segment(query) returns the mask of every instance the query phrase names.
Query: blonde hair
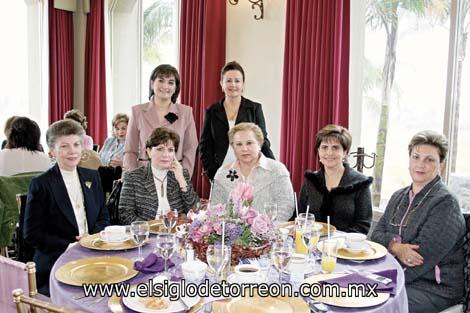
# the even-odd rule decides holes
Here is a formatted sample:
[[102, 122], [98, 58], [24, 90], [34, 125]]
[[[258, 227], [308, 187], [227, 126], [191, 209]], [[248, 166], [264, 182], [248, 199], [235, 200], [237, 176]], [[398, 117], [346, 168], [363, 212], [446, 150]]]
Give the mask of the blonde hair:
[[236, 133], [242, 131], [252, 131], [260, 147], [263, 145], [264, 140], [264, 136], [259, 126], [253, 123], [247, 122], [245, 122], [237, 124], [232, 128], [228, 131], [229, 142], [231, 146], [233, 143], [233, 138]]
[[112, 123], [112, 127], [116, 127], [119, 123], [123, 122], [127, 124], [128, 124], [129, 120], [128, 114], [118, 113], [113, 117]]

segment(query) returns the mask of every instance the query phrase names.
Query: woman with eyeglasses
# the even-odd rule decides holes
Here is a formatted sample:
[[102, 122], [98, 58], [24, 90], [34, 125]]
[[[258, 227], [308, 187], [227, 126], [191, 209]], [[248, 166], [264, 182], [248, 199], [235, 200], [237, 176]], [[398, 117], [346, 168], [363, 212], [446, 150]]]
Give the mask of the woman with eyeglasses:
[[413, 136], [408, 146], [409, 156], [409, 171], [412, 181], [411, 185], [396, 191], [392, 196], [381, 219], [372, 234], [371, 239], [387, 247], [390, 253], [395, 256], [405, 269], [405, 281], [410, 312], [439, 312], [461, 301], [464, 293], [464, 266], [465, 262], [463, 246], [464, 236], [466, 231], [465, 222], [457, 200], [449, 191], [440, 177], [439, 173], [443, 166], [448, 149], [447, 139], [441, 134], [431, 131], [422, 131]]

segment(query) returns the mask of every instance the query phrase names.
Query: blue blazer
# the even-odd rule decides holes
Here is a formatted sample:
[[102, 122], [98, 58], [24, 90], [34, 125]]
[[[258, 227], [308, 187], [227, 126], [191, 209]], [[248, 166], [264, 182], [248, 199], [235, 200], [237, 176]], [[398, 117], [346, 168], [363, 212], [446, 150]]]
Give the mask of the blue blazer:
[[[24, 239], [35, 247], [34, 260], [36, 264], [38, 289], [42, 293], [48, 295], [49, 274], [54, 263], [70, 244], [76, 241], [75, 237], [79, 235], [78, 227], [72, 205], [69, 198], [67, 190], [58, 166], [57, 164], [45, 172], [32, 180], [29, 189], [25, 211], [24, 230]], [[103, 230], [105, 226], [109, 225], [109, 214], [105, 204], [100, 178], [97, 171], [78, 167], [77, 170], [83, 193], [89, 233], [93, 234]]]

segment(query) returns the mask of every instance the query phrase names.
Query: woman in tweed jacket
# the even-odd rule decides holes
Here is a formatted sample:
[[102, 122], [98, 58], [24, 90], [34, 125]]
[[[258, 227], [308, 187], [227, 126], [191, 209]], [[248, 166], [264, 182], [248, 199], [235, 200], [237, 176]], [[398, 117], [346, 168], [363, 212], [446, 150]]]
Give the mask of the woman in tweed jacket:
[[386, 208], [385, 212], [372, 234], [372, 240], [380, 243], [388, 248], [390, 253], [395, 256], [406, 269], [405, 274], [405, 282], [408, 298], [409, 312], [439, 312], [459, 302], [462, 298], [464, 290], [464, 278], [463, 271], [465, 262], [463, 247], [464, 236], [466, 231], [464, 219], [459, 207], [457, 199], [451, 194], [438, 175], [444, 162], [448, 147], [446, 138], [442, 135], [431, 131], [424, 131], [415, 135], [408, 146], [409, 152], [409, 170], [412, 181], [412, 185], [399, 190], [393, 194]]
[[191, 184], [189, 173], [187, 169], [183, 169], [180, 163], [176, 160], [175, 155], [179, 142], [179, 136], [171, 130], [163, 127], [154, 130], [146, 142], [146, 151], [151, 161], [148, 165], [125, 173], [123, 180], [123, 185], [119, 204], [119, 208], [121, 223], [128, 224], [137, 220], [150, 220], [155, 219], [157, 213], [163, 213], [170, 209], [176, 209], [181, 213], [185, 213], [197, 203], [199, 199]]

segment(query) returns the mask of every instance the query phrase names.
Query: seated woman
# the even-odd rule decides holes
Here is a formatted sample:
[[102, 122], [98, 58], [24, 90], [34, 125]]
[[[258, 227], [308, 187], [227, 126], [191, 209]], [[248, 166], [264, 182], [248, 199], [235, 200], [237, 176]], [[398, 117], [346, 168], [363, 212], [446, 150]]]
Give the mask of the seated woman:
[[347, 232], [358, 232], [367, 234], [370, 227], [372, 215], [371, 195], [369, 187], [373, 178], [365, 176], [349, 167], [345, 161], [352, 143], [352, 137], [346, 128], [336, 125], [327, 125], [317, 133], [314, 146], [320, 161], [320, 170], [316, 172], [306, 172], [303, 186], [302, 186], [299, 199], [299, 212], [305, 212], [309, 204], [309, 212], [315, 215], [316, 221], [327, 222], [327, 216], [330, 216], [330, 222], [339, 230]]
[[40, 129], [36, 122], [26, 117], [16, 117], [13, 121], [8, 132], [8, 136], [6, 148], [0, 151], [0, 176], [8, 176], [28, 172], [45, 171], [51, 167], [51, 159], [44, 153], [40, 144], [40, 138], [41, 134]]
[[254, 190], [254, 197], [252, 205], [256, 211], [263, 212], [265, 203], [276, 203], [278, 207], [278, 221], [287, 221], [292, 215], [294, 208], [293, 190], [287, 169], [281, 162], [265, 157], [261, 151], [264, 140], [263, 133], [259, 126], [253, 123], [240, 123], [231, 128], [228, 134], [230, 144], [235, 153], [236, 161], [219, 168], [216, 173], [214, 179], [211, 197], [211, 205], [222, 203], [227, 203], [231, 191], [241, 182], [245, 182], [253, 186]]
[[5, 123], [4, 130], [5, 137], [6, 139], [2, 141], [1, 145], [1, 149], [5, 149], [9, 135], [11, 129], [11, 125], [13, 122], [18, 116], [12, 116], [8, 118]]
[[[86, 131], [88, 123], [87, 122], [86, 116], [80, 111], [76, 109], [74, 109], [65, 113], [64, 118], [65, 119], [70, 119], [75, 121], [79, 123], [83, 128]], [[88, 150], [93, 150], [93, 138], [85, 133], [84, 133], [83, 137], [83, 141], [82, 145], [83, 149]]]
[[439, 173], [444, 163], [448, 148], [447, 139], [442, 135], [432, 131], [422, 131], [413, 136], [408, 146], [409, 156], [409, 171], [412, 181], [411, 185], [395, 192], [392, 196], [383, 215], [372, 233], [371, 239], [387, 247], [390, 251], [406, 269], [405, 274], [405, 282], [410, 312], [438, 312], [458, 303], [462, 299], [464, 292], [464, 280], [463, 269], [465, 263], [463, 245], [465, 231], [465, 222], [457, 200], [449, 191], [440, 178]]
[[57, 161], [56, 165], [41, 175], [32, 180], [29, 189], [25, 211], [24, 232], [24, 239], [35, 247], [34, 260], [37, 270], [36, 274], [38, 289], [41, 294], [49, 295], [49, 278], [51, 269], [54, 263], [70, 244], [76, 242], [82, 236], [88, 233], [92, 234], [103, 230], [105, 226], [109, 225], [109, 215], [105, 204], [99, 176], [97, 171], [77, 167], [81, 157], [84, 130], [77, 122], [70, 120], [63, 120], [53, 123], [46, 132], [47, 143], [51, 153]]
[[165, 212], [170, 209], [176, 209], [181, 213], [186, 213], [199, 201], [198, 197], [192, 186], [188, 169], [183, 168], [176, 158], [176, 154], [179, 144], [179, 136], [176, 132], [164, 127], [160, 127], [155, 129], [150, 135], [146, 142], [146, 152], [150, 161], [147, 165], [124, 173], [123, 184], [119, 204], [119, 208], [121, 223], [128, 224], [137, 220], [150, 220], [155, 219], [157, 215]]
[[127, 132], [127, 128], [129, 120], [129, 117], [125, 114], [119, 113], [114, 116], [112, 122], [113, 132], [113, 136], [106, 139], [102, 148], [99, 153], [103, 164], [106, 166], [116, 167], [119, 166], [123, 167], [123, 159], [125, 140]]

